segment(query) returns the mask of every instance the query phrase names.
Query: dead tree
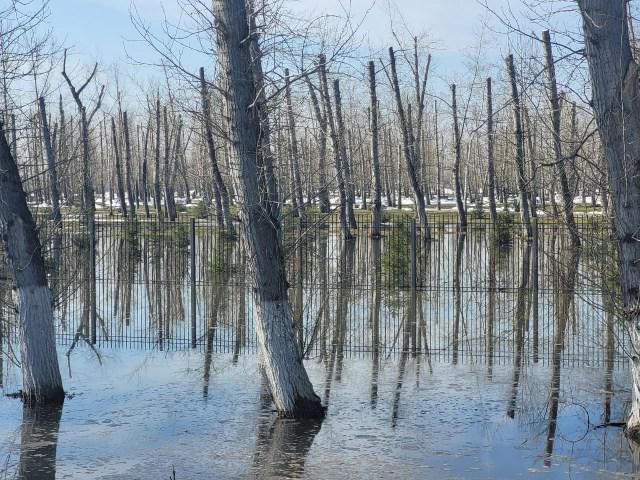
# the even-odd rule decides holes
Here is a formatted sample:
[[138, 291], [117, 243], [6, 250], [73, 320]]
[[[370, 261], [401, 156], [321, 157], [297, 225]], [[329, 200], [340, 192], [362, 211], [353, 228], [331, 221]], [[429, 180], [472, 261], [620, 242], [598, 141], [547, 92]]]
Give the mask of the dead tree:
[[551, 105], [553, 145], [554, 151], [556, 171], [559, 178], [564, 207], [564, 214], [565, 222], [568, 228], [572, 244], [575, 246], [580, 246], [580, 240], [573, 213], [573, 196], [570, 190], [565, 167], [565, 161], [563, 156], [562, 149], [560, 108], [558, 95], [554, 61], [549, 31], [545, 30], [542, 35], [545, 51], [545, 57], [548, 85], [550, 105]]
[[287, 112], [287, 119], [289, 150], [289, 159], [291, 168], [293, 187], [293, 194], [300, 210], [304, 210], [304, 202], [300, 172], [300, 164], [295, 120], [291, 96], [291, 92], [289, 70], [285, 68], [285, 96]]
[[135, 196], [133, 191], [132, 164], [132, 156], [130, 140], [130, 135], [127, 111], [123, 112], [123, 122], [125, 151], [125, 166], [126, 182], [127, 196], [132, 217], [135, 219], [136, 215]]
[[112, 116], [111, 120], [112, 142], [114, 151], [115, 163], [115, 170], [117, 191], [122, 213], [126, 217], [128, 214], [125, 196], [124, 181], [123, 181], [120, 155], [120, 151], [116, 126], [114, 118]]
[[276, 409], [281, 416], [296, 417], [322, 417], [324, 410], [307, 375], [294, 337], [292, 309], [289, 302], [283, 249], [280, 242], [280, 228], [278, 218], [273, 215], [269, 203], [277, 200], [277, 192], [270, 191], [266, 186], [270, 180], [265, 173], [265, 157], [259, 153], [262, 119], [255, 102], [261, 80], [256, 78], [260, 56], [259, 47], [245, 40], [252, 37], [245, 1], [213, 0], [212, 8], [215, 21], [222, 86], [229, 116], [230, 162], [237, 179], [239, 202], [250, 268], [252, 272], [257, 310], [257, 334], [265, 373]]
[[377, 239], [380, 235], [381, 221], [381, 194], [382, 188], [380, 174], [380, 167], [378, 137], [378, 102], [376, 88], [375, 65], [371, 60], [368, 65], [369, 87], [369, 95], [370, 99], [369, 112], [369, 122], [371, 138], [371, 154], [374, 182], [373, 216], [371, 236]]
[[461, 230], [465, 231], [467, 227], [467, 223], [466, 208], [464, 202], [460, 175], [461, 153], [461, 137], [458, 118], [457, 103], [456, 84], [451, 85], [452, 102], [453, 124], [453, 130], [454, 164], [453, 168], [456, 202], [459, 219], [459, 225]]
[[58, 178], [55, 152], [54, 147], [56, 140], [52, 138], [46, 111], [46, 106], [44, 97], [39, 97], [39, 104], [40, 119], [42, 130], [42, 136], [45, 147], [47, 159], [47, 165], [49, 177], [49, 182], [52, 210], [52, 220], [57, 226], [61, 221], [60, 200], [58, 186]]
[[308, 76], [304, 75], [305, 84], [307, 84], [315, 116], [319, 126], [318, 137], [318, 175], [319, 187], [318, 195], [321, 213], [330, 213], [329, 190], [329, 186], [327, 182], [326, 162], [327, 140], [327, 117], [323, 107], [318, 100], [315, 89]]
[[326, 71], [326, 59], [324, 55], [320, 55], [318, 68], [320, 80], [321, 95], [325, 109], [325, 113], [329, 129], [334, 157], [334, 163], [338, 185], [340, 203], [339, 208], [339, 215], [342, 235], [345, 240], [353, 238], [350, 229], [347, 218], [347, 206], [348, 202], [344, 176], [343, 172], [341, 152], [330, 96], [329, 97], [328, 81]]
[[233, 235], [234, 229], [230, 212], [229, 195], [219, 168], [211, 118], [210, 98], [205, 77], [204, 68], [200, 67], [200, 77], [201, 97], [203, 121], [207, 146], [213, 175], [213, 191], [216, 203], [216, 207], [218, 222], [219, 226], [226, 226], [227, 231]]
[[520, 201], [521, 215], [528, 238], [531, 239], [533, 235], [533, 231], [530, 219], [529, 197], [524, 162], [524, 136], [522, 127], [521, 112], [521, 107], [513, 59], [513, 55], [509, 55], [506, 59], [507, 68], [510, 81], [512, 102], [513, 108], [514, 133], [516, 144], [516, 149], [515, 160], [517, 172], [517, 181], [520, 194]]
[[493, 110], [492, 87], [492, 80], [489, 76], [486, 81], [487, 107], [487, 147], [488, 179], [488, 198], [491, 223], [495, 226], [497, 222], [497, 213], [495, 193], [495, 168], [494, 145]]
[[347, 214], [350, 228], [357, 229], [357, 224], [354, 211], [355, 194], [354, 191], [354, 186], [350, 164], [350, 160], [347, 154], [347, 148], [346, 129], [342, 113], [342, 103], [339, 79], [334, 79], [333, 86], [335, 105], [335, 116], [337, 131], [338, 147], [340, 151], [340, 155], [346, 193], [346, 200]]
[[394, 95], [397, 113], [399, 118], [403, 147], [406, 171], [413, 189], [416, 211], [423, 234], [425, 239], [429, 240], [431, 238], [423, 191], [417, 177], [416, 164], [414, 156], [412, 154], [412, 147], [410, 139], [410, 133], [402, 101], [396, 66], [395, 56], [393, 48], [389, 47], [390, 66], [391, 72], [390, 80]]
[[156, 101], [155, 122], [156, 129], [155, 130], [155, 148], [154, 171], [154, 202], [156, 211], [157, 219], [162, 222], [162, 208], [160, 180], [161, 174], [160, 162], [161, 128], [161, 106], [159, 97], [159, 93]]

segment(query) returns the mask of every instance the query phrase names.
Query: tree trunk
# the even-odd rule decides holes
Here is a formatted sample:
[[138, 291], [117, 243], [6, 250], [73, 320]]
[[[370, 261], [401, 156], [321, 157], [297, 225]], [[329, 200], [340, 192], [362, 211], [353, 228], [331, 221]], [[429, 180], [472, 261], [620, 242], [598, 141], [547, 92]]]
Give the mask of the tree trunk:
[[379, 147], [378, 142], [378, 103], [376, 91], [375, 64], [371, 60], [368, 65], [370, 103], [369, 112], [369, 118], [371, 138], [371, 154], [374, 183], [373, 210], [373, 216], [371, 236], [377, 239], [380, 235], [381, 221], [381, 194], [382, 188], [380, 174]]
[[23, 382], [22, 389], [23, 401], [27, 404], [63, 403], [64, 395], [55, 345], [54, 320], [51, 293], [48, 287], [41, 246], [37, 233], [35, 223], [28, 207], [17, 166], [0, 124], [0, 170], [4, 173], [0, 177], [0, 219], [4, 232], [4, 237], [7, 254], [11, 264], [17, 292], [19, 317], [20, 343]]
[[462, 231], [466, 231], [467, 223], [466, 209], [463, 199], [463, 195], [460, 176], [461, 150], [461, 142], [460, 133], [457, 110], [457, 105], [456, 84], [451, 84], [452, 101], [452, 105], [454, 133], [454, 150], [455, 154], [453, 171], [454, 177], [456, 203], [459, 217], [459, 224]]
[[[261, 118], [254, 102], [257, 96], [255, 73], [260, 60], [257, 46], [245, 41], [250, 35], [245, 1], [227, 0], [213, 0], [222, 86], [226, 93], [225, 97], [229, 117], [230, 159], [232, 170], [237, 176], [238, 190], [250, 268], [252, 272], [257, 310], [257, 334], [266, 375], [276, 409], [281, 416], [296, 417], [320, 417], [324, 415], [324, 409], [310, 382], [294, 337], [292, 312], [287, 293], [288, 286], [281, 243], [279, 222], [269, 208], [269, 203], [277, 200], [276, 193], [267, 189], [268, 178], [259, 173], [264, 167], [265, 157], [259, 154]], [[258, 55], [256, 60], [252, 61], [252, 52]]]
[[564, 207], [565, 222], [568, 228], [572, 244], [577, 247], [581, 244], [573, 213], [573, 196], [570, 190], [566, 172], [565, 163], [562, 151], [560, 110], [557, 87], [554, 61], [549, 31], [545, 30], [542, 35], [545, 49], [545, 57], [551, 108], [552, 112], [552, 124], [553, 144], [555, 157], [556, 169], [559, 178]]
[[[600, 135], [605, 151], [613, 207], [615, 231], [619, 252], [619, 278], [625, 310], [624, 314], [630, 333], [634, 351], [640, 350], [640, 261], [640, 244], [636, 234], [640, 226], [640, 185], [637, 180], [640, 176], [640, 74], [638, 64], [633, 60], [628, 31], [627, 2], [623, 0], [579, 0], [578, 4], [582, 13], [585, 42], [585, 53], [588, 61], [593, 90], [593, 106]], [[640, 437], [640, 357], [633, 355], [631, 369], [633, 381], [631, 410], [627, 425], [627, 435], [637, 441]]]
[[[232, 235], [234, 234], [234, 228], [230, 213], [229, 194], [220, 171], [218, 162], [211, 121], [211, 112], [209, 95], [204, 73], [204, 68], [200, 67], [200, 74], [201, 98], [203, 113], [203, 120], [208, 151], [212, 169], [214, 184], [214, 193], [216, 204], [216, 208], [219, 212], [218, 217], [221, 213], [227, 231]], [[217, 220], [220, 226], [220, 219]]]
[[285, 68], [285, 93], [287, 112], [287, 121], [289, 137], [289, 142], [290, 146], [289, 151], [291, 166], [293, 177], [292, 179], [295, 199], [301, 211], [304, 209], [304, 200], [300, 173], [298, 145], [295, 120], [294, 115], [291, 94], [289, 70]]
[[334, 164], [336, 171], [336, 176], [338, 183], [339, 196], [340, 200], [339, 213], [340, 223], [342, 235], [344, 239], [349, 239], [353, 238], [347, 220], [347, 195], [343, 171], [340, 146], [339, 145], [338, 135], [336, 131], [335, 121], [328, 88], [328, 81], [326, 73], [326, 61], [324, 55], [319, 55], [319, 74], [320, 78], [322, 99], [325, 107], [325, 114], [329, 129], [334, 157]]
[[517, 181], [520, 194], [520, 204], [522, 220], [527, 234], [527, 238], [531, 240], [533, 233], [530, 218], [530, 211], [528, 199], [529, 197], [528, 193], [527, 180], [524, 164], [524, 138], [522, 126], [520, 99], [517, 86], [515, 70], [513, 60], [513, 56], [509, 55], [506, 59], [506, 61], [511, 88], [511, 94], [513, 106], [514, 122], [514, 132], [516, 143], [516, 152], [515, 159], [517, 170]]
[[125, 145], [125, 166], [126, 182], [127, 196], [132, 217], [136, 216], [135, 196], [133, 191], [132, 164], [131, 146], [127, 112], [125, 111], [123, 114], [124, 141]]
[[305, 75], [304, 79], [307, 84], [315, 115], [319, 125], [318, 152], [318, 166], [319, 188], [318, 194], [321, 213], [329, 213], [330, 209], [329, 192], [329, 186], [327, 182], [326, 161], [327, 139], [327, 121], [326, 112], [324, 112], [318, 99], [313, 86], [309, 78]]
[[61, 221], [60, 203], [58, 186], [57, 169], [55, 154], [53, 145], [56, 142], [52, 141], [48, 120], [47, 117], [44, 97], [39, 97], [39, 104], [43, 140], [45, 144], [47, 159], [51, 197], [52, 211], [52, 220], [57, 226]]
[[117, 132], [114, 118], [112, 116], [111, 120], [112, 134], [112, 141], [114, 150], [115, 160], [115, 167], [116, 179], [118, 194], [121, 206], [121, 210], [125, 218], [128, 214], [125, 196], [124, 184], [122, 176], [120, 157], [120, 152], [118, 143]]
[[355, 194], [349, 156], [347, 155], [346, 142], [346, 129], [344, 123], [342, 112], [342, 104], [339, 80], [335, 79], [333, 85], [336, 110], [335, 114], [337, 130], [338, 142], [340, 153], [341, 163], [345, 185], [347, 203], [346, 204], [349, 224], [351, 228], [356, 229], [357, 225], [354, 210]]
[[495, 175], [494, 142], [493, 119], [492, 83], [492, 79], [488, 77], [486, 81], [487, 87], [487, 150], [488, 172], [488, 198], [491, 223], [495, 226], [497, 222], [497, 213], [495, 193]]
[[[402, 137], [404, 159], [408, 177], [413, 189], [415, 206], [421, 229], [425, 239], [429, 240], [431, 237], [423, 192], [417, 177], [416, 165], [416, 161], [412, 152], [412, 147], [410, 139], [410, 133], [402, 102], [396, 67], [395, 55], [392, 47], [389, 48], [392, 88], [394, 92], [397, 113], [400, 121], [400, 126]], [[400, 185], [400, 177], [398, 180]]]
[[160, 178], [161, 174], [160, 161], [160, 147], [161, 125], [161, 108], [159, 96], [156, 102], [156, 110], [155, 121], [156, 125], [155, 138], [154, 184], [154, 200], [157, 218], [158, 220], [162, 221], [162, 210], [161, 197]]

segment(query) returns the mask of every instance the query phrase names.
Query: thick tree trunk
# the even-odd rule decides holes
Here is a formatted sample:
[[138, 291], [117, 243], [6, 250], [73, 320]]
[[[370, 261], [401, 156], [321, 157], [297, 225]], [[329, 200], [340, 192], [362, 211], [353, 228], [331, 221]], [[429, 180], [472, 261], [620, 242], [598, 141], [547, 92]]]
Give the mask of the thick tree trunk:
[[50, 290], [48, 286], [40, 242], [36, 230], [36, 226], [28, 206], [16, 163], [12, 155], [0, 125], [0, 169], [3, 173], [0, 177], [0, 221], [3, 229], [6, 248], [13, 272], [17, 292], [19, 316], [20, 344], [23, 382], [22, 391], [23, 401], [28, 404], [61, 403], [64, 399], [64, 395], [56, 351], [54, 331], [54, 316]]
[[[640, 244], [637, 234], [640, 224], [640, 185], [637, 180], [640, 176], [640, 75], [639, 66], [633, 59], [629, 38], [626, 0], [579, 0], [578, 4], [582, 13], [585, 42], [585, 53], [588, 61], [593, 90], [593, 105], [607, 163], [613, 208], [615, 231], [619, 252], [619, 278], [625, 310], [625, 316], [634, 350], [640, 351]], [[636, 440], [640, 439], [640, 359], [636, 353], [632, 358], [631, 370], [633, 379], [631, 412], [627, 424], [627, 435]]]
[[566, 172], [565, 163], [562, 151], [561, 128], [560, 108], [557, 87], [554, 61], [550, 36], [549, 31], [545, 30], [542, 35], [545, 49], [545, 56], [550, 103], [551, 104], [553, 144], [555, 157], [556, 169], [560, 183], [561, 193], [563, 200], [565, 222], [568, 228], [572, 244], [577, 247], [581, 244], [573, 213], [573, 195], [570, 190]]
[[377, 239], [380, 235], [381, 221], [381, 201], [382, 187], [380, 175], [380, 167], [378, 137], [378, 103], [376, 89], [375, 66], [374, 62], [370, 61], [368, 65], [369, 87], [370, 99], [369, 114], [369, 118], [371, 138], [371, 154], [374, 184], [373, 209], [373, 214], [371, 236]]
[[527, 180], [524, 164], [524, 136], [522, 127], [520, 99], [517, 86], [515, 69], [513, 61], [513, 56], [509, 55], [506, 59], [506, 61], [511, 88], [511, 94], [513, 106], [514, 124], [514, 133], [516, 144], [516, 152], [515, 159], [517, 170], [517, 181], [520, 194], [520, 201], [521, 215], [527, 235], [528, 240], [532, 238], [533, 232], [530, 219], [530, 211], [528, 199], [529, 198]]
[[[257, 310], [257, 334], [266, 374], [275, 406], [280, 415], [294, 417], [316, 417], [324, 415], [324, 410], [310, 382], [294, 337], [292, 312], [288, 297], [283, 251], [280, 242], [280, 228], [278, 219], [271, 214], [269, 203], [277, 200], [276, 192], [269, 192], [266, 183], [270, 180], [260, 173], [264, 166], [265, 158], [259, 154], [261, 117], [254, 103], [257, 93], [255, 76], [260, 54], [245, 39], [250, 38], [245, 1], [227, 0], [213, 0], [213, 12], [215, 19], [222, 87], [226, 92], [227, 109], [230, 122], [229, 134], [231, 149], [230, 163], [238, 181], [238, 190], [250, 268], [252, 270]], [[252, 50], [257, 60], [252, 62]]]

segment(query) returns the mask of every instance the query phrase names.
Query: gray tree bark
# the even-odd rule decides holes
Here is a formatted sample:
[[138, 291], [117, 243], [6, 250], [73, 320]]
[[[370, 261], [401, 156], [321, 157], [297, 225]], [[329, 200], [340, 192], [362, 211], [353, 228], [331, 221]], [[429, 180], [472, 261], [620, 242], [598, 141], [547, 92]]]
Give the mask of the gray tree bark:
[[564, 207], [564, 219], [569, 231], [571, 241], [574, 246], [580, 246], [580, 240], [577, 228], [573, 214], [573, 196], [570, 190], [566, 172], [565, 163], [562, 151], [561, 128], [560, 110], [554, 61], [549, 30], [545, 30], [542, 35], [545, 51], [545, 58], [552, 118], [552, 125], [553, 145], [555, 157], [556, 169], [559, 178]]
[[54, 147], [55, 141], [52, 141], [46, 110], [44, 97], [39, 97], [39, 108], [41, 120], [42, 134], [47, 157], [47, 165], [48, 169], [52, 208], [52, 221], [57, 225], [61, 222], [60, 201], [58, 186], [57, 168]]
[[125, 166], [126, 182], [127, 196], [129, 204], [129, 207], [132, 217], [136, 218], [135, 196], [133, 190], [132, 165], [132, 158], [128, 120], [129, 119], [126, 110], [123, 114], [124, 141], [125, 145]]
[[382, 188], [380, 173], [380, 166], [378, 138], [378, 102], [376, 90], [375, 63], [371, 60], [368, 65], [369, 87], [369, 95], [370, 99], [369, 112], [369, 117], [371, 140], [371, 154], [374, 184], [373, 210], [372, 212], [373, 216], [371, 236], [377, 239], [380, 235], [381, 221], [381, 212], [382, 206], [381, 202]]
[[54, 317], [51, 294], [47, 281], [41, 246], [32, 215], [28, 207], [26, 197], [16, 163], [12, 155], [1, 125], [0, 126], [0, 169], [3, 173], [0, 177], [0, 217], [6, 249], [13, 273], [17, 293], [18, 303], [21, 359], [23, 384], [22, 389], [22, 397], [25, 404], [63, 403], [64, 394], [55, 345], [54, 324]]
[[510, 81], [514, 123], [514, 133], [516, 144], [516, 152], [515, 159], [517, 171], [517, 181], [520, 194], [520, 203], [522, 220], [529, 240], [533, 237], [533, 232], [530, 219], [530, 211], [528, 199], [529, 198], [526, 173], [524, 163], [524, 136], [522, 126], [520, 97], [518, 92], [515, 69], [512, 55], [509, 55], [506, 59], [507, 68]]
[[318, 141], [318, 170], [319, 188], [318, 194], [321, 213], [330, 213], [329, 186], [327, 182], [326, 162], [327, 140], [327, 118], [322, 106], [318, 100], [314, 87], [306, 74], [304, 78], [306, 84], [307, 84], [315, 116], [319, 126]]
[[[588, 62], [593, 92], [592, 102], [607, 164], [614, 216], [615, 234], [619, 252], [619, 279], [624, 307], [624, 317], [629, 329], [634, 352], [640, 351], [640, 243], [636, 233], [640, 227], [640, 185], [637, 180], [640, 176], [640, 68], [633, 58], [628, 29], [627, 2], [623, 0], [579, 0], [578, 4], [582, 15], [585, 41], [585, 54]], [[633, 381], [631, 410], [627, 423], [627, 435], [637, 441], [640, 437], [640, 355], [633, 353], [631, 368]]]
[[466, 231], [467, 223], [466, 208], [464, 202], [460, 175], [461, 153], [461, 142], [457, 108], [456, 84], [451, 84], [452, 102], [453, 121], [454, 133], [454, 165], [453, 167], [455, 190], [456, 203], [459, 217], [459, 225], [462, 231]]
[[497, 213], [495, 193], [495, 168], [494, 145], [493, 112], [492, 87], [492, 79], [488, 77], [486, 81], [487, 89], [487, 150], [488, 172], [488, 198], [491, 223], [495, 226], [497, 222]]
[[116, 126], [113, 116], [111, 119], [112, 140], [114, 151], [116, 180], [118, 196], [121, 206], [121, 210], [124, 216], [128, 216], [128, 211], [125, 196], [124, 182], [122, 176], [122, 171], [120, 157], [120, 151]]
[[415, 206], [423, 236], [427, 241], [431, 238], [423, 191], [417, 177], [416, 164], [414, 156], [412, 154], [412, 147], [410, 139], [410, 134], [402, 102], [396, 67], [395, 55], [392, 47], [389, 47], [390, 64], [391, 72], [391, 81], [395, 99], [396, 109], [400, 122], [400, 126], [403, 143], [403, 151], [407, 173], [413, 190]]
[[280, 241], [280, 228], [278, 219], [273, 215], [268, 203], [278, 199], [267, 187], [269, 179], [263, 174], [265, 158], [259, 153], [262, 119], [254, 101], [258, 93], [255, 74], [260, 55], [246, 39], [251, 37], [245, 1], [232, 0], [213, 0], [222, 88], [226, 91], [225, 97], [229, 116], [230, 162], [238, 180], [238, 192], [250, 269], [252, 273], [257, 310], [257, 332], [264, 369], [276, 409], [281, 416], [294, 417], [320, 417], [324, 415], [324, 409], [310, 382], [294, 337], [292, 309], [289, 302], [283, 250]]

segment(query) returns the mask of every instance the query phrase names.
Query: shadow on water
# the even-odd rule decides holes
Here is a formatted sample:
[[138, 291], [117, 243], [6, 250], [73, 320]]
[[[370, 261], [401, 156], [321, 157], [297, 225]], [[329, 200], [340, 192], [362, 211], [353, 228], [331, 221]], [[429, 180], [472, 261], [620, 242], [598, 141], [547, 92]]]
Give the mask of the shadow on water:
[[56, 480], [56, 457], [59, 427], [63, 409], [62, 405], [41, 407], [23, 407], [23, 416], [21, 430], [20, 459], [17, 477], [22, 480]]

